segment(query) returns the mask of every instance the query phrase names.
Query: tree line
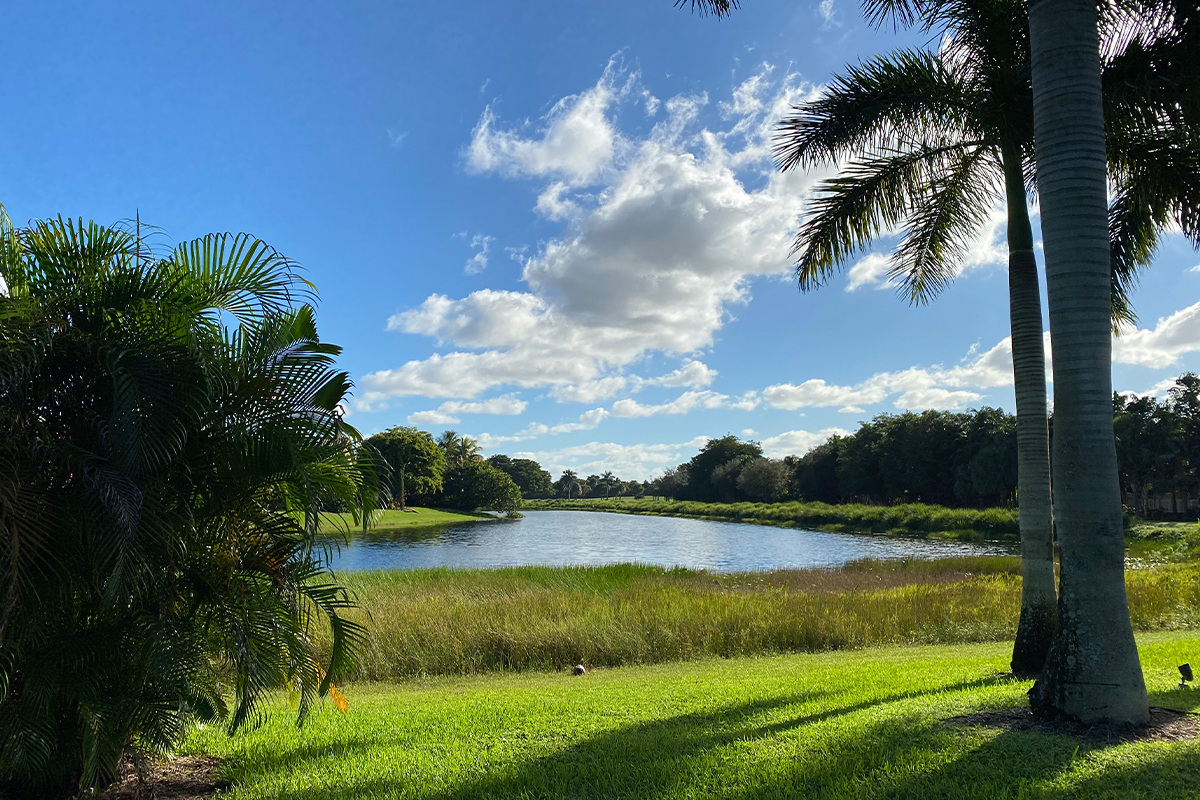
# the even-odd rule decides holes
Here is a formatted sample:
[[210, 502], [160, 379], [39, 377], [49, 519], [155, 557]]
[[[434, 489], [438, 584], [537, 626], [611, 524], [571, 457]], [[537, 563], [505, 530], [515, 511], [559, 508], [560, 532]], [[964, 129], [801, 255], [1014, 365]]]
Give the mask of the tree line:
[[[1018, 507], [1016, 417], [996, 408], [985, 407], [965, 412], [928, 411], [878, 415], [851, 434], [833, 436], [804, 455], [773, 459], [765, 457], [759, 443], [728, 435], [709, 441], [697, 455], [648, 483], [624, 482], [609, 473], [582, 481], [568, 470], [555, 485], [557, 497], [656, 496], [703, 502], [781, 502], [788, 501], [888, 505], [913, 502], [956, 508]], [[1140, 516], [1192, 515], [1191, 500], [1200, 499], [1200, 378], [1189, 372], [1179, 377], [1164, 398], [1113, 393], [1115, 440], [1124, 501]], [[1150, 500], [1167, 495], [1176, 501], [1177, 510], [1164, 510]]]
[[1195, 516], [1191, 502], [1200, 496], [1200, 377], [1191, 372], [1178, 378], [1162, 401], [1152, 395], [1143, 396], [1114, 394], [1114, 426], [1120, 480], [1124, 501], [1143, 517], [1164, 513], [1159, 499], [1168, 495], [1171, 503], [1165, 513]]
[[376, 463], [381, 492], [389, 498], [391, 506], [402, 510], [412, 504], [472, 511], [481, 509], [515, 513], [524, 497], [552, 497], [554, 490], [550, 475], [535, 461], [498, 454], [485, 459], [476, 440], [451, 430], [444, 431], [436, 439], [428, 432], [411, 427], [398, 426], [370, 437], [362, 445], [362, 451]]

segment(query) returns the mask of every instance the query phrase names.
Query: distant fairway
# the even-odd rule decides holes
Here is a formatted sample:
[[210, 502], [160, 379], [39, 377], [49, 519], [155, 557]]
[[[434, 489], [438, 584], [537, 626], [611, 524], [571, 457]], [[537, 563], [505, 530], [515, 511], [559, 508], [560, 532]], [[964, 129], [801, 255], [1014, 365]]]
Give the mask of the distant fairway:
[[[408, 528], [455, 524], [496, 518], [491, 514], [458, 512], [427, 508], [410, 507], [408, 511], [384, 510], [377, 512], [372, 521], [371, 529], [376, 530], [394, 530]], [[321, 533], [331, 533], [346, 532], [361, 529], [361, 523], [356, 525], [351, 514], [324, 514], [319, 529]]]

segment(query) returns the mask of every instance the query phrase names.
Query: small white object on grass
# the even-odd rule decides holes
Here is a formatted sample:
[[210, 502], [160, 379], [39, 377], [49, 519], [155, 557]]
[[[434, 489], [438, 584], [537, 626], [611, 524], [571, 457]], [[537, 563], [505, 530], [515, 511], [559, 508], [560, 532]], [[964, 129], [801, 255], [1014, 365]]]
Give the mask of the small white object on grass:
[[583, 664], [576, 664], [573, 669], [573, 674], [577, 676], [585, 674], [586, 670]]

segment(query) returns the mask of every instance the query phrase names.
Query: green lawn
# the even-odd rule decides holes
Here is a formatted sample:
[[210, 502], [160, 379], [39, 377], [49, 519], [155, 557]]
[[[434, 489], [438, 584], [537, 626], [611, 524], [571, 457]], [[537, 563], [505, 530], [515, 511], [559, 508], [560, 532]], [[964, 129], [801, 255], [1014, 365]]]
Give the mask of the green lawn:
[[[408, 528], [454, 524], [495, 518], [494, 514], [458, 512], [427, 508], [410, 507], [409, 511], [385, 510], [377, 512], [372, 522], [372, 530], [391, 530]], [[328, 514], [323, 517], [319, 530], [324, 533], [343, 533], [360, 529], [355, 524], [350, 514]]]
[[[226, 756], [226, 773], [236, 783], [229, 797], [310, 800], [353, 798], [906, 798], [1196, 798], [1200, 793], [1200, 743], [1131, 743], [1103, 746], [1060, 736], [945, 726], [941, 719], [978, 710], [1022, 705], [1028, 684], [999, 679], [1010, 653], [1007, 642], [935, 647], [899, 647], [803, 655], [699, 661], [594, 671], [578, 678], [562, 673], [526, 673], [349, 686], [350, 712], [343, 716], [327, 704], [299, 731], [282, 701], [258, 730], [230, 739], [213, 728], [194, 735], [187, 749]], [[1191, 709], [1200, 704], [1200, 692], [1174, 691], [1176, 663], [1200, 663], [1200, 636], [1192, 632], [1141, 635], [1143, 661], [1153, 704]]]

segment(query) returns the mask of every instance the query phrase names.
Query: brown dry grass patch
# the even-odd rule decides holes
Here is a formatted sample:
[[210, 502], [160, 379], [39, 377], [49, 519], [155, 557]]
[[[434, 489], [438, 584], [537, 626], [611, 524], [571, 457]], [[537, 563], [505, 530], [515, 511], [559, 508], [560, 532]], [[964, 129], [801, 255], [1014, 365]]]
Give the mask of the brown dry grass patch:
[[150, 762], [145, 776], [139, 777], [132, 763], [126, 764], [119, 779], [110, 787], [97, 795], [98, 800], [206, 800], [217, 795], [230, 785], [217, 777], [219, 759], [211, 756], [176, 756], [164, 761]]

